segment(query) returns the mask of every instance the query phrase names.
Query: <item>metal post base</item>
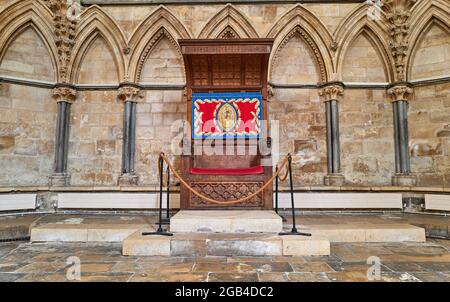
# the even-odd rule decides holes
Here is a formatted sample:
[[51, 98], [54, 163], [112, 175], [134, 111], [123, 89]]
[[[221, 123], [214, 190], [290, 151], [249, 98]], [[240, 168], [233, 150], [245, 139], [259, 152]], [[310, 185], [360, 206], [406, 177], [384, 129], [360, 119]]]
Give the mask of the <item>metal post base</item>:
[[173, 236], [173, 233], [167, 232], [168, 231], [161, 229], [159, 229], [155, 232], [144, 232], [143, 231], [142, 236], [154, 235], [169, 236]]
[[306, 233], [298, 232], [296, 228], [291, 228], [293, 229], [289, 232], [281, 232], [278, 234], [279, 236], [292, 235], [308, 236], [312, 236], [311, 235], [310, 233]]

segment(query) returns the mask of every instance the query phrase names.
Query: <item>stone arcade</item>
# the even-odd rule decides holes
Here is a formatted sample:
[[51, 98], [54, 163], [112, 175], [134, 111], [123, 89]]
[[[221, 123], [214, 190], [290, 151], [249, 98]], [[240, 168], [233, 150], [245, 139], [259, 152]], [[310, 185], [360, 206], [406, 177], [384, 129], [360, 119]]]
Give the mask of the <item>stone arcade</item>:
[[[141, 236], [144, 230], [154, 231], [154, 226], [147, 223], [124, 224], [48, 223], [31, 229], [31, 241], [123, 242], [123, 255], [205, 256], [285, 256], [330, 255], [330, 242], [425, 242], [425, 229], [405, 223], [367, 224], [360, 222], [347, 225], [321, 222], [300, 222], [299, 230], [311, 233], [312, 237], [278, 236], [279, 232], [290, 228], [274, 210], [273, 186], [269, 186], [245, 202], [225, 206], [224, 202], [244, 198], [262, 187], [274, 174], [277, 161], [292, 153], [295, 208], [303, 210], [430, 212], [450, 211], [450, 3], [445, 0], [382, 0], [382, 7], [374, 7], [372, 1], [264, 1], [253, 3], [238, 0], [228, 1], [164, 0], [159, 1], [113, 0], [81, 0], [80, 7], [63, 0], [0, 0], [0, 211], [28, 211], [59, 213], [66, 210], [95, 212], [112, 210], [124, 213], [157, 209], [159, 204], [158, 157], [163, 151], [189, 186], [180, 183], [172, 173], [169, 208], [180, 211], [169, 219], [173, 237]], [[234, 138], [233, 155], [174, 154], [173, 149], [194, 150], [190, 143], [195, 140], [203, 146], [217, 129]], [[252, 147], [251, 138], [270, 146], [270, 153], [238, 154], [238, 140], [244, 141], [245, 151]], [[281, 182], [278, 202], [281, 209], [290, 208], [289, 186]], [[213, 115], [214, 129], [196, 128], [207, 114]], [[266, 134], [259, 133], [262, 120], [278, 127]], [[188, 186], [205, 196], [223, 203], [213, 203], [192, 193]], [[249, 129], [239, 129], [245, 115], [250, 123]]]

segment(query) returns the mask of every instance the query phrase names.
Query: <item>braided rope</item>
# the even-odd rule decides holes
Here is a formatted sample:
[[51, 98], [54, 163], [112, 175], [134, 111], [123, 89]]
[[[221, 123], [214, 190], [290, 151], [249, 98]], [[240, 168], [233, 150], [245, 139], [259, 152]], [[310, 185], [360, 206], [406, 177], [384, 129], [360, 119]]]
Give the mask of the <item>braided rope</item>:
[[[283, 175], [282, 177], [278, 176], [278, 178], [280, 182], [284, 182], [287, 178], [289, 174], [289, 170], [287, 167], [286, 170], [284, 177]], [[279, 174], [281, 173], [281, 169], [277, 169], [279, 170]]]
[[[288, 161], [291, 155], [287, 155], [282, 161], [280, 165], [280, 169], [275, 173], [272, 176], [263, 186], [253, 193], [245, 197], [236, 200], [220, 201], [212, 199], [202, 194], [190, 186], [179, 174], [174, 168], [170, 160], [166, 157], [164, 153], [160, 153], [160, 159], [162, 158], [166, 163], [175, 176], [187, 189], [200, 198], [212, 203], [217, 204], [225, 204], [227, 205], [240, 203], [247, 200], [252, 198], [260, 193], [270, 185], [271, 185], [274, 179], [279, 176], [280, 171], [281, 171]], [[287, 178], [287, 172], [286, 175]]]

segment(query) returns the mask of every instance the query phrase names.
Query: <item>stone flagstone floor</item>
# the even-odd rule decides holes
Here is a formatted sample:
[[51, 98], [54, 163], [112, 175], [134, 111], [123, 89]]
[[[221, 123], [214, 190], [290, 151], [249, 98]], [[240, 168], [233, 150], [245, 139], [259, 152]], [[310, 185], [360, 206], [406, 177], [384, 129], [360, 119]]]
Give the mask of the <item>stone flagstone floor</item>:
[[[134, 257], [121, 255], [121, 244], [67, 243], [32, 243], [26, 242], [0, 243], [0, 281], [69, 281], [66, 276], [72, 266], [67, 264], [68, 257], [77, 256], [81, 263], [81, 281], [265, 281], [367, 281], [368, 257], [373, 256], [379, 257], [381, 262], [381, 281], [450, 281], [450, 240], [428, 238], [426, 243], [336, 243], [331, 245], [331, 255], [315, 257], [208, 257], [197, 258], [177, 257]], [[0, 217], [0, 239], [27, 236], [30, 227], [50, 223], [96, 223], [100, 222], [117, 223], [154, 223], [157, 216], [129, 215], [48, 214], [50, 215], [10, 216]], [[444, 216], [428, 215], [407, 215], [399, 213], [375, 214], [355, 214], [347, 215], [335, 214], [303, 214], [297, 218], [299, 223], [384, 223], [403, 222], [427, 228], [428, 234], [440, 237], [448, 237], [450, 219]], [[284, 227], [289, 228], [290, 218]]]
[[339, 281], [368, 281], [367, 274], [368, 267], [367, 258], [375, 255], [381, 259], [381, 281], [450, 281], [450, 240], [431, 239], [424, 243], [407, 243], [333, 244], [331, 256], [309, 257], [241, 257], [237, 258], [221, 257], [188, 258], [184, 257], [129, 257], [121, 256], [121, 244], [51, 243], [0, 243], [0, 281], [37, 281], [60, 282], [69, 281], [66, 276], [70, 265], [66, 264], [68, 257], [77, 256], [81, 262], [81, 281], [117, 281], [121, 282], [154, 281], [299, 281], [318, 281], [322, 282]]

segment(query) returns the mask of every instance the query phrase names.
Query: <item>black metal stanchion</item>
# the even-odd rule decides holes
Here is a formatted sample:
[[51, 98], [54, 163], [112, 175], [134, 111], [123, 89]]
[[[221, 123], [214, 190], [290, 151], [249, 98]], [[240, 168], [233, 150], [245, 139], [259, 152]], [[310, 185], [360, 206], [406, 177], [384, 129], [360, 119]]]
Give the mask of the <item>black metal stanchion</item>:
[[164, 218], [162, 218], [162, 224], [166, 225], [170, 225], [170, 168], [171, 167], [167, 166], [167, 179], [166, 198], [166, 217]]
[[[279, 216], [278, 209], [278, 174], [275, 179], [275, 211]], [[275, 169], [275, 172], [277, 175], [278, 171], [278, 164]]]
[[160, 188], [159, 209], [159, 217], [158, 228], [156, 232], [143, 232], [142, 234], [143, 236], [148, 235], [156, 235], [173, 236], [173, 234], [163, 229], [162, 226], [163, 222], [162, 221], [162, 206], [163, 200], [163, 176], [164, 160], [162, 156], [162, 154], [159, 159], [159, 163], [160, 179], [159, 178], [160, 184]]
[[[286, 218], [279, 214], [278, 210], [279, 200], [279, 179], [278, 175], [277, 175], [275, 181], [275, 212], [281, 217], [283, 222], [287, 221], [286, 220]], [[275, 171], [277, 173], [278, 173], [278, 166], [277, 164]]]
[[310, 233], [306, 233], [298, 232], [297, 228], [296, 227], [295, 210], [294, 197], [293, 187], [292, 170], [292, 158], [290, 154], [288, 156], [288, 166], [289, 172], [288, 170], [289, 175], [290, 187], [291, 200], [292, 216], [292, 220], [293, 226], [290, 232], [283, 232], [279, 233], [280, 236], [287, 235], [294, 235], [311, 236], [311, 234]]

